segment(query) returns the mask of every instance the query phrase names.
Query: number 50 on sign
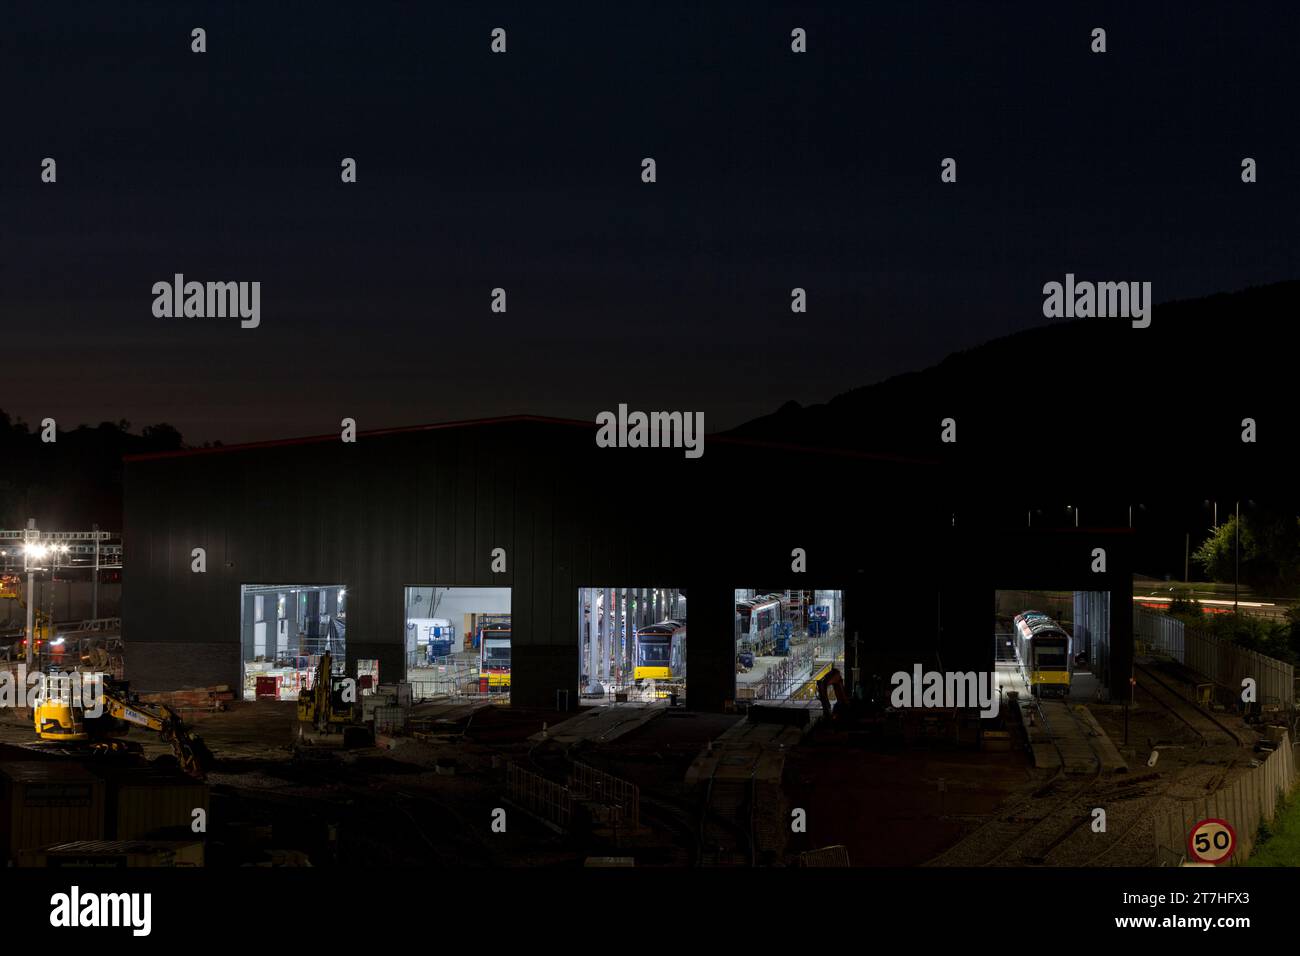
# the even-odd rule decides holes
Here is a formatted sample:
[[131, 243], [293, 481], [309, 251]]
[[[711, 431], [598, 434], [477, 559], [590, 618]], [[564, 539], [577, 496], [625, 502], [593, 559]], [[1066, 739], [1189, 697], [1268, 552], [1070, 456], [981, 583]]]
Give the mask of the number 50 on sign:
[[1197, 862], [1215, 864], [1226, 861], [1235, 851], [1237, 842], [1234, 830], [1225, 820], [1214, 818], [1209, 818], [1199, 822], [1193, 827], [1188, 840], [1189, 853]]

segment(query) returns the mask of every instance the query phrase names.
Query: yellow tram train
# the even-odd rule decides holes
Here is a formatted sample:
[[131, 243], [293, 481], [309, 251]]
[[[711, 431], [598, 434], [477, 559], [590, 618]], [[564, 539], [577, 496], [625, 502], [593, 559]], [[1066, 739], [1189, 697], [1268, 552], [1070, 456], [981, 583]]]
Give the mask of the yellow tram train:
[[1025, 611], [1014, 618], [1016, 656], [1022, 673], [1033, 697], [1066, 697], [1069, 693], [1071, 678], [1071, 638], [1065, 630], [1045, 614], [1035, 611]]

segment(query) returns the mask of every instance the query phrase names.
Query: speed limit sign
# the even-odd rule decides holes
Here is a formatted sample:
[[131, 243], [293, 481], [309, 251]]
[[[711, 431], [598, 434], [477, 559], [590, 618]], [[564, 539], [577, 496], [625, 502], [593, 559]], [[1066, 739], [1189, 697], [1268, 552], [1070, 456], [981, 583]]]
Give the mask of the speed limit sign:
[[1196, 824], [1189, 835], [1188, 846], [1191, 857], [1201, 863], [1216, 864], [1226, 861], [1235, 851], [1237, 842], [1235, 832], [1225, 820], [1214, 818], [1207, 818]]

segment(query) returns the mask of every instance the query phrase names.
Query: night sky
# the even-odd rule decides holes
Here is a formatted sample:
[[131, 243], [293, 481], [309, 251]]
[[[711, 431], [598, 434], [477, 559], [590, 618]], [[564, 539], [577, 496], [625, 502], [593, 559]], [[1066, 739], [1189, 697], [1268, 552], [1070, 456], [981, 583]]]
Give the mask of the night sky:
[[[696, 4], [168, 3], [8, 3], [0, 26], [5, 138], [0, 155], [0, 299], [5, 341], [0, 407], [31, 420], [171, 422], [192, 442], [249, 440], [331, 432], [346, 415], [366, 429], [517, 412], [590, 418], [616, 406], [704, 411], [709, 431], [732, 426], [794, 399], [809, 403], [934, 362], [957, 350], [1043, 323], [1041, 285], [1072, 271], [1082, 278], [1152, 281], [1156, 303], [1297, 277], [1295, 230], [1300, 219], [1299, 18], [1293, 4], [851, 3], [836, 5]], [[188, 279], [262, 282], [262, 327], [243, 331], [236, 319], [155, 319], [151, 286], [179, 271]], [[808, 289], [809, 314], [790, 314], [790, 289]], [[958, 159], [958, 184], [940, 183], [940, 159]], [[509, 313], [489, 312], [490, 289], [507, 289]], [[490, 54], [490, 30], [508, 30], [508, 54]], [[1240, 182], [1242, 157], [1259, 161], [1259, 183]], [[340, 183], [342, 157], [358, 160], [358, 183]], [[808, 30], [809, 53], [789, 51], [794, 26]], [[1090, 53], [1090, 30], [1107, 29], [1108, 53]], [[40, 183], [43, 157], [58, 160], [58, 183]], [[208, 53], [190, 52], [192, 27], [207, 29]], [[640, 161], [657, 159], [658, 183], [642, 184]]]

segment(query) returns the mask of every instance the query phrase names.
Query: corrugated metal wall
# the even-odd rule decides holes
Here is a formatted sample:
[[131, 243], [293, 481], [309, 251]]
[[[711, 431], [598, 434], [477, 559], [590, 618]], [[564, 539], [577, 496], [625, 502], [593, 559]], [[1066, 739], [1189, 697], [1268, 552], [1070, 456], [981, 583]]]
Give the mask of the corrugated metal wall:
[[1091, 671], [1106, 688], [1110, 688], [1111, 646], [1111, 606], [1109, 593], [1098, 591], [1075, 591], [1073, 597], [1073, 654], [1088, 653]]
[[[680, 450], [598, 450], [591, 427], [515, 420], [360, 437], [356, 444], [326, 441], [127, 461], [123, 620], [128, 676], [143, 692], [240, 681], [240, 584], [340, 584], [348, 586], [348, 660], [378, 659], [383, 680], [404, 675], [404, 588], [411, 585], [512, 587], [512, 699], [517, 703], [554, 706], [558, 689], [578, 699], [578, 588], [595, 585], [675, 587], [687, 591], [691, 618], [688, 698], [691, 706], [714, 710], [734, 695], [734, 588], [741, 587], [844, 589], [846, 634], [858, 633], [863, 668], [896, 655], [919, 661], [913, 646], [942, 655], [945, 667], [968, 669], [989, 657], [986, 589], [998, 586], [995, 563], [963, 541], [986, 536], [952, 528], [946, 508], [951, 477], [930, 466], [711, 442], [703, 459], [687, 460]], [[491, 550], [507, 549], [508, 573], [490, 572]], [[974, 587], [978, 646], [962, 601]], [[207, 573], [191, 573], [191, 550], [207, 550]], [[791, 550], [807, 551], [807, 573], [791, 573]], [[1041, 571], [1052, 563], [1037, 554], [1029, 564]]]

